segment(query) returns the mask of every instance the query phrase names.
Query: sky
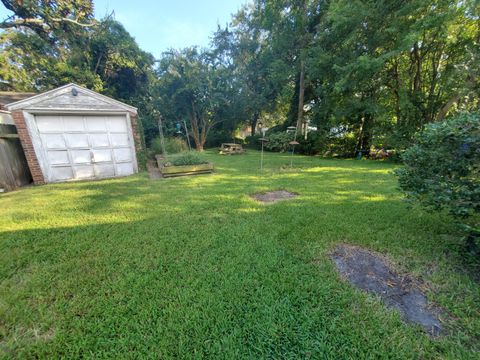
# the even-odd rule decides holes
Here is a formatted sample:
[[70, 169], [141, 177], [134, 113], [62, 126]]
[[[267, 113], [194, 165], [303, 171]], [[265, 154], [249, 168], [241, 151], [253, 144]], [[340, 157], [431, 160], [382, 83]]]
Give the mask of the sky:
[[[230, 21], [231, 17], [243, 4], [250, 2], [249, 0], [94, 0], [96, 18], [100, 19], [114, 10], [116, 20], [121, 22], [129, 33], [134, 37], [141, 48], [151, 53], [158, 58], [162, 52], [174, 48], [182, 48], [194, 45], [205, 47], [209, 46], [211, 36], [219, 24], [223, 26]], [[8, 14], [6, 9], [0, 4], [0, 20], [4, 19]]]

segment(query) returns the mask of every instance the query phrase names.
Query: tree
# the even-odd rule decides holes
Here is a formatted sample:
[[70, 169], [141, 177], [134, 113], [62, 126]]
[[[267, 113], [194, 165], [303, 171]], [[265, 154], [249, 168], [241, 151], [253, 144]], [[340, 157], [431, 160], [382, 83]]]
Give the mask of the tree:
[[221, 66], [216, 66], [212, 59], [211, 54], [204, 52], [200, 52], [195, 48], [188, 48], [181, 51], [171, 51], [164, 54], [159, 64], [158, 75], [159, 79], [156, 88], [158, 109], [167, 122], [173, 123], [188, 119], [190, 127], [190, 134], [193, 138], [198, 151], [203, 151], [206, 140], [212, 127], [223, 121], [220, 115], [223, 108], [231, 105], [225, 94], [229, 92], [230, 86], [228, 72]]
[[[31, 2], [12, 2], [16, 17], [30, 18], [39, 17], [48, 24], [37, 29], [36, 21], [18, 22], [18, 26], [7, 29], [0, 34], [0, 76], [3, 80], [0, 84], [0, 89], [24, 91], [43, 91], [72, 82], [82, 85], [138, 107], [140, 118], [151, 134], [152, 112], [150, 95], [151, 85], [156, 79], [153, 69], [154, 59], [152, 55], [142, 50], [121, 24], [109, 16], [98, 22], [88, 12], [90, 2], [45, 2]], [[53, 18], [61, 15], [84, 21], [91, 20], [93, 27], [79, 26], [71, 22], [59, 23]]]
[[314, 85], [313, 110], [318, 124], [331, 122], [334, 127], [346, 127], [357, 135], [357, 149], [368, 150], [374, 143], [401, 148], [407, 146], [412, 140], [412, 136], [427, 124], [442, 118], [455, 107], [466, 110], [475, 108], [477, 102], [478, 86], [475, 82], [478, 66], [472, 65], [478, 61], [478, 16], [474, 16], [471, 3], [447, 0], [393, 2], [389, 1], [375, 1], [355, 2], [340, 0], [330, 3], [325, 15], [319, 25], [307, 59], [310, 82]]
[[107, 16], [91, 33], [89, 43], [89, 54], [90, 70], [102, 80], [105, 93], [120, 100], [127, 101], [147, 94], [149, 83], [153, 80], [154, 74], [152, 70], [154, 59], [152, 55], [140, 49], [134, 39], [125, 29], [122, 24]]
[[21, 1], [17, 0], [1, 0], [4, 6], [14, 14], [0, 22], [0, 28], [4, 29], [13, 28], [19, 29], [23, 28], [27, 28], [35, 32], [46, 39], [53, 30], [67, 31], [69, 26], [84, 27], [90, 27], [96, 24], [93, 15], [93, 0], [58, 0], [54, 1], [46, 0]]
[[274, 83], [269, 75], [271, 70], [270, 65], [273, 61], [271, 54], [268, 50], [264, 31], [260, 28], [258, 15], [252, 7], [245, 6], [234, 17], [230, 26], [223, 29], [219, 28], [213, 38], [213, 52], [216, 58], [221, 60], [225, 67], [229, 69], [237, 90], [233, 99], [235, 106], [242, 109], [237, 112], [240, 121], [249, 123], [251, 130], [251, 135], [255, 134], [257, 123], [262, 112], [272, 110], [275, 105], [276, 90]]

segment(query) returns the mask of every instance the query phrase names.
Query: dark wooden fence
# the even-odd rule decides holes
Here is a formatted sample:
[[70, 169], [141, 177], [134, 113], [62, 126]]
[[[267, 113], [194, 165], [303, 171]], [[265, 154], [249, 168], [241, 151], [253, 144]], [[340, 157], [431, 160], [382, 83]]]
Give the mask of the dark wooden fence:
[[14, 125], [0, 124], [0, 191], [9, 191], [21, 186], [31, 183], [32, 179], [24, 153]]

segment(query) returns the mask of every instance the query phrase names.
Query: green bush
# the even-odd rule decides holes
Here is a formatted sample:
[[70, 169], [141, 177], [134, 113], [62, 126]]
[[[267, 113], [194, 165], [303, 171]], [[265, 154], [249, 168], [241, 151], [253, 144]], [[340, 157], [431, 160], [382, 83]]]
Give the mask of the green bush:
[[278, 132], [276, 133], [272, 133], [266, 136], [268, 140], [264, 146], [266, 150], [277, 152], [284, 152], [288, 151], [292, 146], [288, 143], [294, 139], [294, 133]]
[[232, 132], [227, 130], [222, 130], [212, 129], [209, 133], [207, 139], [206, 138], [205, 148], [207, 148], [220, 147], [222, 143], [229, 143], [233, 142], [233, 139]]
[[330, 136], [328, 140], [328, 145], [326, 146], [328, 155], [333, 156], [345, 158], [350, 158], [355, 156], [355, 151], [357, 143], [357, 139], [354, 133], [350, 132], [351, 133], [344, 133], [343, 136], [338, 137], [334, 137]]
[[254, 149], [259, 150], [261, 147], [261, 142], [258, 140], [263, 136], [259, 134], [255, 134], [254, 136], [247, 136], [245, 139], [245, 146], [250, 149]]
[[164, 162], [164, 166], [174, 166], [195, 165], [204, 164], [208, 163], [201, 155], [196, 152], [192, 151], [188, 151], [190, 152], [185, 152], [177, 155], [169, 156], [167, 160], [167, 161]]
[[[188, 150], [188, 146], [185, 140], [181, 138], [177, 137], [170, 137], [164, 139], [165, 151], [169, 154], [175, 154], [183, 152]], [[161, 139], [158, 137], [152, 141], [152, 149], [155, 154], [162, 154]]]
[[317, 131], [308, 133], [307, 141], [303, 137], [298, 139], [300, 144], [296, 147], [295, 151], [307, 155], [315, 155], [324, 153], [326, 151], [327, 141], [325, 134]]
[[454, 216], [460, 218], [468, 218], [480, 212], [480, 116], [476, 114], [463, 114], [455, 118], [439, 123], [429, 124], [416, 138], [416, 144], [406, 150], [402, 156], [405, 166], [397, 171], [400, 187], [405, 193], [409, 199], [417, 201], [428, 208], [437, 210], [446, 209]]
[[[354, 156], [357, 139], [353, 133], [347, 133], [343, 136], [339, 137], [328, 136], [324, 131], [313, 131], [308, 134], [307, 141], [301, 136], [297, 134], [297, 140], [300, 144], [295, 147], [295, 152], [308, 155], [324, 154], [326, 153], [332, 156], [345, 157], [352, 157]], [[268, 141], [264, 145], [265, 150], [276, 152], [284, 152], [291, 151], [292, 146], [288, 143], [293, 140], [295, 136], [293, 132], [288, 133], [284, 130], [273, 132], [268, 130], [265, 137]], [[258, 149], [262, 148], [259, 140], [262, 136], [258, 134], [254, 136], [248, 136], [245, 140], [247, 148]]]

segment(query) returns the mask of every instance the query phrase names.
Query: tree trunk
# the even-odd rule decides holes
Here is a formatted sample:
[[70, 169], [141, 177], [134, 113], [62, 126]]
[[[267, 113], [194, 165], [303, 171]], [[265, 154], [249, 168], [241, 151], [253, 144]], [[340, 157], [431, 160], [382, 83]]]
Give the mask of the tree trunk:
[[357, 149], [361, 150], [363, 154], [368, 155], [370, 150], [370, 146], [372, 135], [372, 128], [373, 118], [371, 114], [364, 114], [362, 117], [361, 125], [357, 143]]
[[253, 116], [253, 118], [251, 124], [251, 136], [254, 136], [259, 116], [259, 113], [257, 112], [255, 112]]
[[200, 143], [198, 147], [197, 145], [197, 151], [202, 152], [204, 149], [204, 147], [209, 129], [207, 128], [207, 124], [203, 116], [200, 116], [201, 129], [200, 134]]
[[298, 108], [297, 123], [297, 133], [300, 129], [300, 134], [304, 134], [303, 129], [303, 119], [304, 97], [305, 83], [304, 85], [305, 71], [305, 66], [303, 58], [300, 63], [300, 69], [299, 90]]
[[418, 42], [415, 42], [414, 45], [413, 49], [413, 53], [415, 61], [416, 66], [416, 70], [414, 78], [414, 93], [416, 94], [421, 91], [422, 77], [422, 59], [419, 52]]
[[401, 115], [400, 100], [400, 89], [401, 83], [400, 76], [398, 70], [398, 62], [399, 61], [395, 60], [393, 71], [394, 72], [395, 84], [394, 90], [395, 102], [395, 111], [397, 119], [397, 126], [401, 127], [402, 123]]
[[204, 148], [207, 136], [213, 124], [207, 122], [204, 117], [197, 112], [196, 108], [194, 103], [192, 101], [191, 105], [192, 109], [189, 115], [190, 116], [192, 131], [192, 136], [194, 140], [196, 149], [197, 151], [202, 152]]
[[[362, 147], [363, 129], [365, 121], [365, 120], [364, 116], [360, 115], [357, 117], [359, 117], [358, 121], [360, 124], [359, 132], [357, 140], [356, 151], [361, 151], [361, 153], [363, 149]], [[355, 156], [357, 155], [356, 153]]]
[[98, 74], [98, 68], [99, 70], [101, 60], [103, 59], [104, 53], [102, 52], [98, 58], [94, 69], [94, 73], [97, 74]]
[[192, 129], [192, 133], [197, 151], [203, 151], [203, 144], [200, 138], [199, 126], [197, 113], [195, 107], [195, 106], [192, 102], [192, 110], [190, 114], [191, 123]]
[[455, 96], [449, 99], [446, 104], [442, 107], [437, 115], [436, 120], [437, 121], [443, 121], [444, 118], [452, 106], [458, 101], [459, 97], [460, 96], [456, 95]]

